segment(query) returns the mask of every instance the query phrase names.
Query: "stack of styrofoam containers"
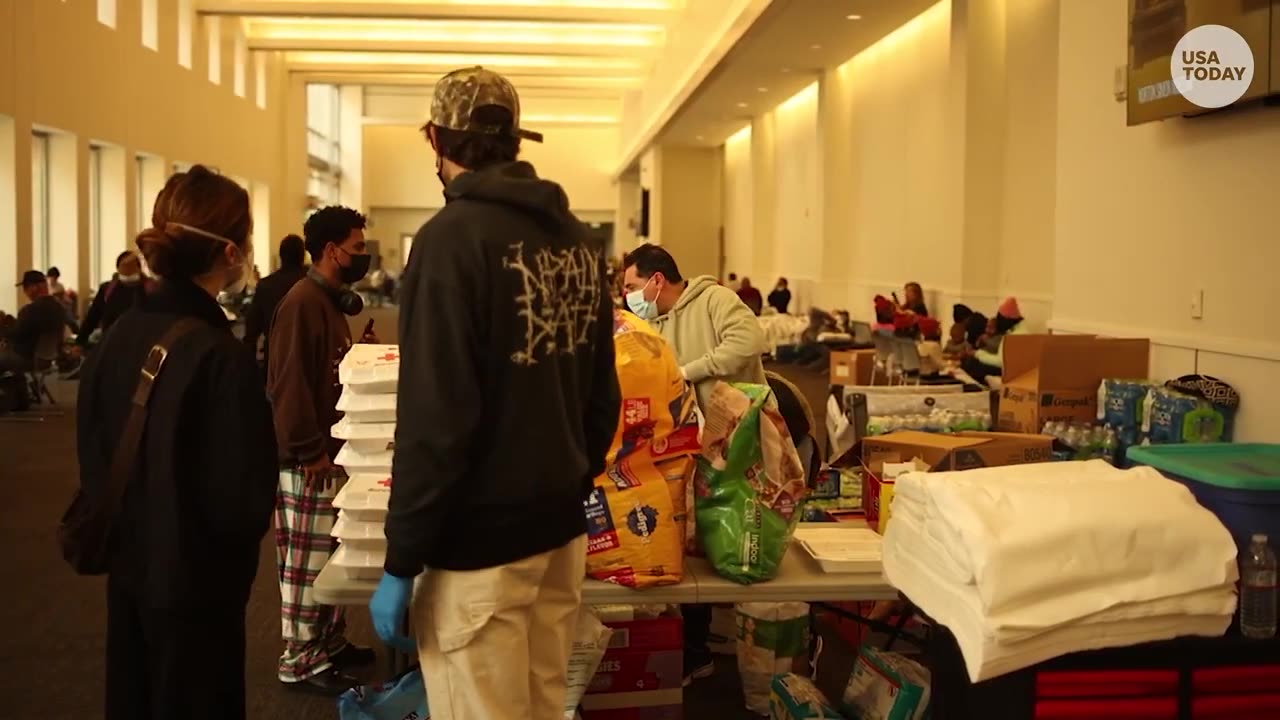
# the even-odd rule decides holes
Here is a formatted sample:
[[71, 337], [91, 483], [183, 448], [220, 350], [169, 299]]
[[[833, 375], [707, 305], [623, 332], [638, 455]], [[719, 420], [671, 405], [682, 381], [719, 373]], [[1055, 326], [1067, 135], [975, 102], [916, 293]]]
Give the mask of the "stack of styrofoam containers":
[[339, 380], [344, 387], [337, 406], [344, 416], [331, 430], [332, 437], [346, 441], [335, 461], [349, 474], [349, 479], [335, 498], [334, 505], [340, 511], [332, 533], [341, 545], [330, 561], [350, 579], [376, 579], [381, 577], [386, 548], [384, 529], [391, 484], [390, 477], [394, 442], [399, 355], [397, 346], [358, 344], [349, 351], [339, 367]]

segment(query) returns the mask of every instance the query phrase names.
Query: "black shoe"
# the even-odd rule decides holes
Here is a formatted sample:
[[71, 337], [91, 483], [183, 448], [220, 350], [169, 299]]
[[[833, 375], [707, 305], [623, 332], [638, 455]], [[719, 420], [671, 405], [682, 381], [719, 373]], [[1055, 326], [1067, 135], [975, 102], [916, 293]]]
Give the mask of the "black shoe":
[[330, 662], [336, 667], [343, 670], [348, 669], [365, 667], [373, 665], [377, 662], [377, 654], [374, 649], [349, 643], [338, 652], [330, 656]]
[[345, 691], [361, 684], [359, 680], [341, 671], [335, 667], [303, 680], [289, 682], [281, 681], [282, 685], [288, 689], [293, 691], [317, 695], [333, 697], [339, 696]]
[[696, 680], [709, 677], [714, 674], [715, 668], [713, 657], [709, 651], [690, 652], [686, 650], [684, 657], [683, 686], [688, 687]]

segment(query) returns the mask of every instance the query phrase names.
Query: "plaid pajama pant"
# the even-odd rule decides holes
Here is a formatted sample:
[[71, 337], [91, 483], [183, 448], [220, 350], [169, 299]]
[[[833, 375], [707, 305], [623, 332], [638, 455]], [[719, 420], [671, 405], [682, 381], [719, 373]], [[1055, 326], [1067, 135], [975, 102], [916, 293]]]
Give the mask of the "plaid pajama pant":
[[279, 475], [276, 509], [276, 540], [278, 573], [282, 602], [282, 637], [286, 644], [278, 666], [278, 678], [285, 682], [297, 682], [331, 669], [330, 658], [346, 646], [344, 608], [318, 604], [314, 599], [312, 587], [315, 579], [335, 549], [336, 541], [330, 534], [336, 519], [336, 511], [332, 505], [337, 487], [322, 490], [306, 487], [304, 474], [298, 470], [282, 470]]

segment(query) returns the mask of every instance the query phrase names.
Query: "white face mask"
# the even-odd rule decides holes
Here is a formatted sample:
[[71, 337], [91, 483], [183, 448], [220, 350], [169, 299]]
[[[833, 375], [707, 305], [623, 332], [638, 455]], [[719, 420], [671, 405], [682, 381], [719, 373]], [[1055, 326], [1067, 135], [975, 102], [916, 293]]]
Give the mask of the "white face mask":
[[122, 275], [118, 276], [119, 281], [126, 284], [135, 284], [141, 281], [142, 277], [141, 273], [134, 273], [136, 274]]
[[656, 298], [653, 300], [648, 300], [644, 297], [644, 293], [652, 279], [643, 287], [628, 293], [626, 296], [626, 303], [629, 309], [639, 317], [644, 320], [649, 321], [658, 317], [660, 313], [656, 302]]
[[240, 257], [240, 262], [231, 268], [231, 273], [223, 289], [234, 296], [244, 292], [248, 284], [250, 258], [234, 242], [226, 238], [203, 230], [198, 228], [180, 223], [170, 222], [168, 226], [178, 228], [184, 231], [203, 236], [223, 243], [233, 248]]

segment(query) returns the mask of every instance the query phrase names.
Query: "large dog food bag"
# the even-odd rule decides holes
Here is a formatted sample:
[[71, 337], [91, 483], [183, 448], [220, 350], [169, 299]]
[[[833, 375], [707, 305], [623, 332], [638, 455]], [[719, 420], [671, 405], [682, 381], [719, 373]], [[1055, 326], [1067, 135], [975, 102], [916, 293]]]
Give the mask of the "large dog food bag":
[[717, 573], [742, 585], [772, 579], [777, 574], [798, 520], [807, 492], [804, 469], [768, 385], [742, 384], [731, 385], [721, 382], [712, 390], [707, 403], [702, 453], [699, 457], [695, 491], [696, 531], [701, 548]]
[[775, 675], [788, 673], [807, 664], [810, 623], [808, 604], [800, 602], [774, 603], [759, 602], [755, 603], [739, 603], [736, 607], [738, 628], [737, 637], [737, 660], [747, 709], [759, 715], [767, 715], [770, 711], [771, 684]]
[[619, 310], [615, 318], [615, 364], [623, 396], [619, 428], [607, 458], [607, 471], [594, 481], [595, 488], [585, 504], [588, 527], [587, 573], [592, 578], [636, 588], [679, 583], [683, 578], [683, 541], [687, 519], [686, 488], [698, 445], [694, 395], [683, 380], [672, 348], [641, 319]]

